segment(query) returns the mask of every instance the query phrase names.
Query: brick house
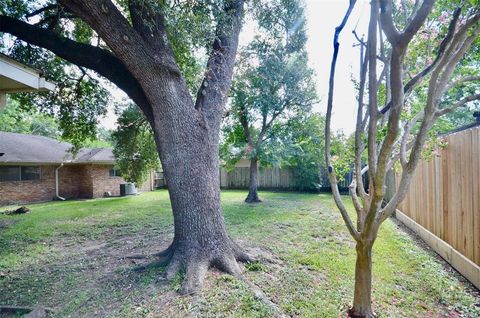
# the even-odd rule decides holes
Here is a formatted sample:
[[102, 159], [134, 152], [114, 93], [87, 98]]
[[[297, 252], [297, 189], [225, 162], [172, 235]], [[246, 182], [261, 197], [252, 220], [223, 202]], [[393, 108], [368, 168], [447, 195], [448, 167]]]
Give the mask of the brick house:
[[[47, 137], [4, 132], [0, 132], [0, 205], [15, 204], [33, 202], [79, 198], [97, 198], [110, 195], [115, 196], [120, 196], [120, 184], [125, 182], [123, 178], [119, 176], [119, 171], [115, 169], [115, 159], [111, 149], [107, 148], [82, 148], [74, 158], [68, 151], [73, 146], [68, 143], [58, 141]], [[147, 180], [138, 190], [142, 191], [154, 190], [154, 173], [152, 172]]]

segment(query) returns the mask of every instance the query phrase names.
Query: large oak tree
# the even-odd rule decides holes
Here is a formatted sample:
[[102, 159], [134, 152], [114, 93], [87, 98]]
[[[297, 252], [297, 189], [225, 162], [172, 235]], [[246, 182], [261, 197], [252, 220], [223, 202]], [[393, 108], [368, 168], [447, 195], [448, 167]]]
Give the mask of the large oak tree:
[[[170, 246], [158, 255], [168, 264], [166, 272], [167, 278], [174, 276], [179, 270], [186, 270], [186, 277], [182, 290], [187, 293], [194, 291], [199, 287], [208, 268], [214, 266], [228, 273], [239, 274], [240, 270], [237, 261], [247, 260], [248, 256], [232, 241], [227, 233], [220, 202], [218, 145], [220, 124], [227, 96], [230, 86], [244, 10], [244, 0], [213, 1], [209, 4], [219, 9], [213, 24], [214, 34], [203, 80], [194, 101], [172, 49], [172, 42], [181, 40], [169, 34], [168, 18], [168, 5], [182, 5], [175, 1], [164, 1], [58, 0], [30, 12], [29, 16], [39, 15], [50, 21], [46, 23], [29, 23], [24, 16], [13, 16], [8, 14], [10, 8], [3, 8], [0, 18], [0, 32], [8, 33], [20, 40], [48, 50], [70, 63], [93, 71], [110, 81], [127, 94], [140, 108], [154, 131], [156, 144], [168, 184], [174, 219], [174, 239]], [[97, 46], [88, 41], [77, 41], [56, 30], [50, 25], [60, 22], [68, 25], [73, 20], [81, 22], [93, 30], [98, 37]]]

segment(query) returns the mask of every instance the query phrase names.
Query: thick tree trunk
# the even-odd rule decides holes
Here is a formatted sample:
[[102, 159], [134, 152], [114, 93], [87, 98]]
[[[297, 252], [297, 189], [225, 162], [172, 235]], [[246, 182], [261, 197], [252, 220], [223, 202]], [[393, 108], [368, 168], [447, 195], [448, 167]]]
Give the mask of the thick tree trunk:
[[206, 75], [194, 104], [183, 77], [160, 64], [156, 68], [151, 66], [140, 73], [138, 79], [152, 107], [152, 115], [149, 119], [153, 129], [162, 165], [168, 184], [168, 189], [173, 211], [175, 232], [173, 242], [166, 250], [159, 254], [168, 265], [166, 269], [166, 278], [170, 279], [180, 272], [186, 273], [182, 288], [182, 293], [193, 293], [201, 287], [205, 274], [211, 266], [238, 277], [241, 273], [237, 261], [249, 261], [249, 257], [232, 241], [227, 233], [220, 201], [219, 166], [219, 132], [223, 111], [231, 81], [243, 10], [243, 0], [227, 2], [231, 5], [224, 10], [236, 12], [231, 19], [227, 19], [226, 26], [221, 23], [217, 26], [217, 37], [213, 44], [213, 50], [207, 64]]
[[350, 312], [350, 316], [356, 318], [365, 318], [376, 317], [372, 309], [371, 295], [372, 275], [372, 258], [371, 252], [373, 244], [356, 243], [357, 257], [355, 271], [355, 285], [353, 306]]
[[186, 87], [174, 81], [184, 81], [180, 78], [172, 79], [170, 85], [166, 87], [159, 83], [152, 83], [152, 89], [146, 92], [150, 99], [159, 101], [153, 105], [161, 105], [162, 110], [154, 108], [153, 117], [149, 119], [153, 127], [162, 165], [168, 184], [168, 189], [173, 211], [175, 232], [173, 241], [169, 248], [159, 254], [168, 265], [166, 271], [167, 278], [171, 278], [179, 272], [185, 271], [186, 275], [182, 290], [183, 294], [195, 292], [201, 285], [208, 268], [213, 267], [234, 275], [240, 275], [240, 270], [237, 261], [249, 261], [248, 257], [228, 236], [220, 203], [218, 129], [210, 126], [202, 109], [195, 109]]
[[245, 198], [245, 202], [250, 203], [258, 203], [262, 201], [259, 199], [257, 190], [258, 186], [258, 159], [259, 158], [255, 157], [251, 159], [250, 164], [250, 173], [249, 188], [249, 192], [246, 199]]

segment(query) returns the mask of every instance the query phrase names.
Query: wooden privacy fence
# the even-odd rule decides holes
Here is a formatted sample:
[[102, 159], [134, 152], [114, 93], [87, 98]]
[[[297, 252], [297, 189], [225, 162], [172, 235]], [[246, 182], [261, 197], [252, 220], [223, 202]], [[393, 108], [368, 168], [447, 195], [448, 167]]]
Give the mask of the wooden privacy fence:
[[[270, 168], [260, 168], [258, 171], [258, 187], [265, 189], [293, 189], [295, 186], [295, 182], [292, 171], [288, 169], [283, 169], [276, 167]], [[235, 167], [233, 170], [228, 172], [222, 169], [221, 174], [221, 186], [225, 188], [239, 189], [248, 188], [250, 176], [250, 167]]]
[[[262, 189], [273, 189], [294, 190], [299, 188], [299, 181], [295, 175], [294, 169], [286, 167], [285, 168], [273, 167], [263, 167], [258, 169], [258, 186]], [[242, 161], [240, 166], [236, 166], [231, 172], [221, 168], [221, 188], [240, 189], [245, 189], [249, 187], [250, 169], [244, 161]], [[318, 173], [318, 179], [317, 190], [322, 190], [326, 191], [330, 190], [330, 185], [326, 169], [321, 168]], [[352, 174], [350, 171], [346, 176], [339, 184], [340, 189], [343, 191], [348, 191], [348, 187], [352, 179]], [[304, 189], [308, 185], [304, 185]]]
[[[438, 150], [431, 160], [420, 162], [413, 178], [406, 198], [400, 205], [397, 217], [415, 231], [431, 245], [436, 251], [479, 288], [480, 282], [480, 141], [480, 125], [475, 128], [465, 130], [445, 136], [447, 144], [445, 148]], [[422, 233], [426, 230], [432, 234]]]

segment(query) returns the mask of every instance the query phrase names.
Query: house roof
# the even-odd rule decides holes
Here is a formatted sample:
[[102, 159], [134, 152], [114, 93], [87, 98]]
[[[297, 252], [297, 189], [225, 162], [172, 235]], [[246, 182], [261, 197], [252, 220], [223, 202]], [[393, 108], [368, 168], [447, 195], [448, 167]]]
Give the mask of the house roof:
[[55, 85], [44, 78], [42, 72], [38, 70], [19, 62], [4, 54], [0, 53], [0, 93], [8, 93], [32, 91], [51, 91], [55, 89]]
[[0, 157], [0, 164], [9, 164], [13, 163], [24, 164], [49, 164], [72, 163], [111, 164], [115, 164], [115, 158], [111, 148], [82, 148], [74, 158], [69, 151], [73, 146], [69, 143], [58, 141], [54, 139], [42, 136], [21, 134], [6, 132], [0, 132], [0, 154], [3, 153]]
[[15, 60], [4, 54], [0, 53], [0, 110], [6, 106], [7, 101], [6, 94], [9, 93], [25, 92], [40, 91], [53, 91], [55, 88], [55, 84], [49, 82], [43, 77], [43, 73], [40, 71], [30, 67]]
[[78, 163], [115, 163], [115, 158], [111, 148], [85, 148], [80, 151], [76, 157], [75, 162]]

